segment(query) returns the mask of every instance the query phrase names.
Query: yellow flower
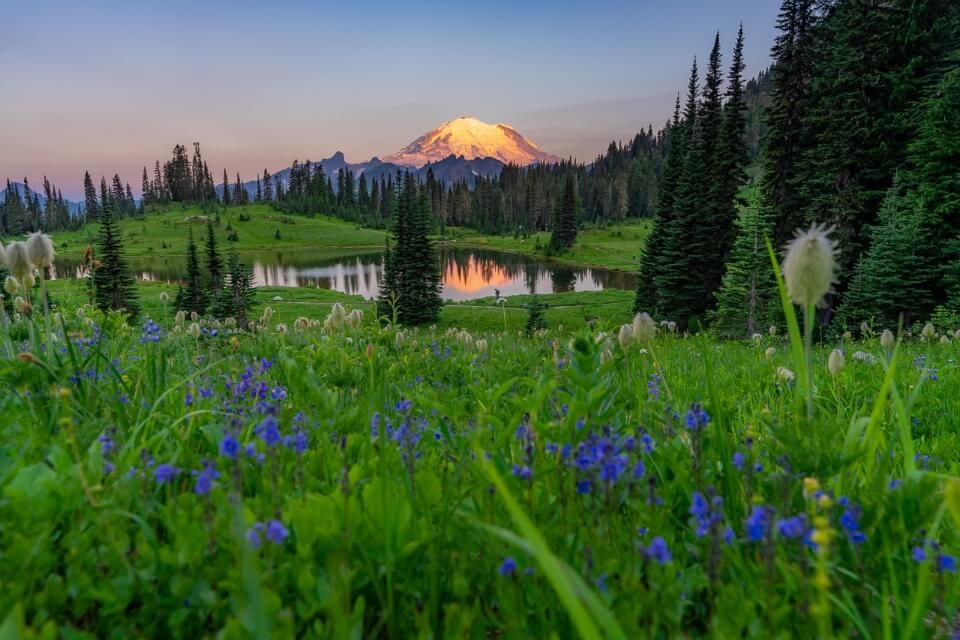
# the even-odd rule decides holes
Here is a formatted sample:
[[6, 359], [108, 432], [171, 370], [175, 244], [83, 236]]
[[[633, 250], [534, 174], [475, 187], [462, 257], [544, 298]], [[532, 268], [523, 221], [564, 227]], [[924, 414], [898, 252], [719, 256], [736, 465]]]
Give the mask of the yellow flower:
[[812, 477], [808, 477], [803, 480], [804, 493], [807, 495], [812, 495], [818, 491], [820, 487], [819, 481], [815, 478]]

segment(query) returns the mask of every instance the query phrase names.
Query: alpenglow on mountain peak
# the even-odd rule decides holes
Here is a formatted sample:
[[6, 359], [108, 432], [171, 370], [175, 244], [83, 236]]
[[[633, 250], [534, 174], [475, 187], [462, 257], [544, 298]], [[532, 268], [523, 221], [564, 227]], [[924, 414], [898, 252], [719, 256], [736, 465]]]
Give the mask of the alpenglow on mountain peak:
[[508, 124], [489, 124], [471, 116], [462, 116], [444, 123], [439, 127], [424, 134], [399, 151], [383, 158], [384, 162], [421, 167], [426, 164], [438, 162], [452, 155], [469, 159], [493, 157], [504, 163], [527, 165], [539, 162], [550, 163], [559, 161], [558, 157], [543, 151], [532, 141], [522, 135]]

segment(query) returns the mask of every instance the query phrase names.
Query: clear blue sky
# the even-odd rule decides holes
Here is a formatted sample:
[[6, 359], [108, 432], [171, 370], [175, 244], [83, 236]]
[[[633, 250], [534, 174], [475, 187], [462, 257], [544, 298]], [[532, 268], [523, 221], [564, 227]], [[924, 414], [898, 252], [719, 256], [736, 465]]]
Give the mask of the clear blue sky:
[[200, 140], [212, 170], [252, 177], [257, 170], [285, 167], [294, 157], [315, 160], [342, 149], [352, 162], [390, 153], [442, 122], [464, 114], [512, 125], [548, 152], [590, 161], [612, 139], [625, 139], [650, 122], [658, 129], [672, 109], [672, 96], [684, 86], [692, 57], [706, 58], [715, 31], [720, 30], [726, 68], [738, 24], [744, 22], [748, 77], [767, 65], [779, 1], [739, 0], [444, 2], [327, 2], [220, 0], [111, 1], [101, 0], [26, 0], [4, 4], [0, 49], [0, 177], [40, 179], [45, 173], [75, 198], [85, 168], [97, 177], [118, 172], [138, 190], [142, 165], [168, 157], [173, 144]]

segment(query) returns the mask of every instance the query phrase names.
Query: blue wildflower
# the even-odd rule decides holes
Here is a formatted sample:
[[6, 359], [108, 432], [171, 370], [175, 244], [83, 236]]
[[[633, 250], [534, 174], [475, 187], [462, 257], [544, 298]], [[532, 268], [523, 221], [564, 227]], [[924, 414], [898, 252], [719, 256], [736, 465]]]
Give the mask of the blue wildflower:
[[752, 542], [760, 542], [766, 537], [770, 523], [771, 508], [761, 505], [755, 505], [752, 509], [746, 521], [746, 529], [747, 539]]
[[944, 554], [940, 554], [937, 560], [938, 570], [942, 572], [956, 573], [957, 569], [957, 560], [955, 556]]
[[702, 407], [699, 403], [693, 403], [685, 418], [685, 424], [687, 429], [695, 431], [706, 427], [710, 420], [710, 416]]
[[207, 495], [213, 489], [214, 481], [220, 476], [215, 467], [210, 464], [206, 464], [204, 468], [200, 472], [196, 473], [196, 480], [194, 488], [194, 492], [198, 495]]
[[662, 537], [658, 536], [651, 540], [651, 542], [644, 551], [645, 555], [661, 565], [668, 563], [673, 559], [666, 543]]
[[585, 494], [589, 494], [591, 490], [591, 484], [590, 480], [581, 480], [576, 483], [576, 492], [581, 495]]
[[266, 526], [266, 534], [267, 539], [276, 544], [282, 544], [289, 535], [288, 531], [281, 521], [273, 519]]
[[924, 547], [920, 546], [915, 546], [912, 550], [912, 557], [917, 563], [923, 562], [927, 560], [927, 553]]
[[304, 454], [308, 448], [308, 437], [306, 432], [302, 430], [298, 430], [294, 436], [293, 448], [297, 454]]
[[789, 518], [781, 519], [776, 522], [776, 527], [778, 534], [782, 537], [789, 539], [796, 539], [802, 537], [806, 530], [806, 518], [802, 515], [798, 515]]
[[220, 453], [225, 456], [231, 459], [235, 459], [240, 449], [240, 445], [236, 437], [232, 434], [226, 434], [220, 443]]
[[272, 447], [277, 445], [281, 440], [281, 436], [276, 418], [272, 416], [268, 416], [258, 425], [257, 430], [258, 434], [268, 447]]
[[160, 464], [155, 468], [154, 473], [155, 481], [159, 484], [163, 484], [173, 479], [179, 471], [176, 467], [168, 464]]
[[745, 462], [745, 455], [741, 452], [736, 452], [733, 456], [732, 462], [734, 467], [739, 470], [743, 469]]
[[511, 577], [515, 575], [517, 567], [516, 562], [513, 557], [508, 556], [503, 560], [498, 569], [499, 576], [507, 577]]
[[530, 481], [532, 478], [532, 471], [529, 466], [521, 466], [514, 463], [512, 470], [513, 475], [521, 479], [521, 480]]
[[643, 478], [645, 474], [645, 466], [643, 460], [638, 460], [634, 467], [633, 472], [633, 477], [638, 480]]

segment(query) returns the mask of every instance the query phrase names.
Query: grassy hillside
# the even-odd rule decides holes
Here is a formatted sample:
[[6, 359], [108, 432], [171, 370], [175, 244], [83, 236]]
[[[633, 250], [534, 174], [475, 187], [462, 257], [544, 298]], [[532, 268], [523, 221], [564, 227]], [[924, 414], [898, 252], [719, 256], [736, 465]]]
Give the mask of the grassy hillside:
[[[551, 258], [557, 261], [586, 266], [601, 267], [632, 272], [636, 271], [644, 243], [651, 230], [651, 222], [645, 220], [598, 229], [580, 230], [574, 247], [561, 255]], [[540, 232], [526, 239], [509, 236], [494, 236], [484, 235], [469, 229], [455, 228], [449, 230], [443, 241], [455, 246], [478, 247], [545, 257], [545, 250], [550, 240], [550, 232]]]
[[[311, 218], [282, 214], [265, 205], [254, 204], [220, 210], [217, 232], [223, 248], [235, 247], [240, 253], [284, 249], [343, 248], [348, 249], [383, 248], [385, 233], [378, 230], [366, 229], [332, 217], [322, 216]], [[204, 236], [207, 213], [197, 206], [177, 206], [158, 211], [149, 211], [145, 217], [122, 220], [120, 224], [123, 230], [128, 257], [142, 257], [184, 254], [189, 230], [193, 230], [194, 235], [198, 240]], [[52, 234], [60, 255], [72, 259], [80, 258], [85, 247], [95, 241], [100, 226], [92, 222], [76, 232], [59, 232]], [[239, 239], [232, 242], [224, 239], [234, 229]], [[240, 221], [241, 214], [251, 219]]]

